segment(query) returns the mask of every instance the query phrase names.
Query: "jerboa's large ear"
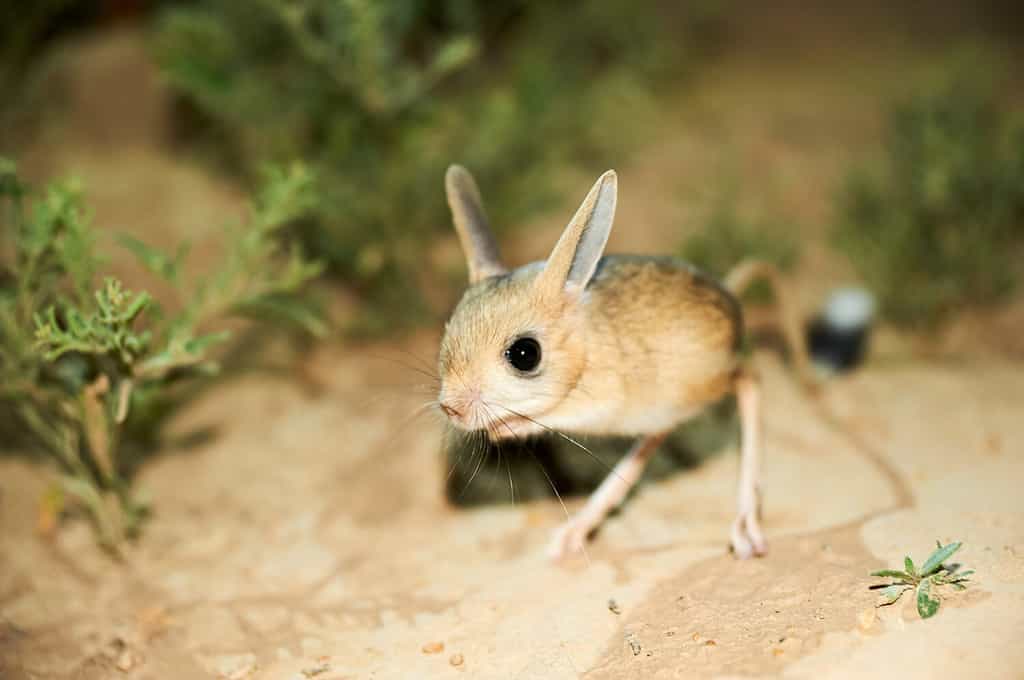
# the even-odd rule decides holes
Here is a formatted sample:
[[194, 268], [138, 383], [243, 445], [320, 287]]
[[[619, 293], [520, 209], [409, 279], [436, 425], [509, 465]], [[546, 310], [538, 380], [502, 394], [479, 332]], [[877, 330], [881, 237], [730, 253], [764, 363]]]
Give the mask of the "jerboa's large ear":
[[617, 192], [617, 176], [613, 170], [609, 170], [600, 177], [588, 194], [568, 225], [548, 258], [544, 270], [538, 278], [538, 284], [545, 293], [555, 293], [562, 290], [573, 292], [582, 291], [590, 280], [604, 249], [613, 223]]
[[445, 182], [447, 199], [459, 239], [466, 258], [469, 272], [469, 282], [473, 284], [485, 278], [506, 273], [507, 269], [500, 263], [497, 245], [490, 231], [487, 219], [483, 209], [479, 191], [471, 174], [460, 165], [451, 165], [446, 172]]

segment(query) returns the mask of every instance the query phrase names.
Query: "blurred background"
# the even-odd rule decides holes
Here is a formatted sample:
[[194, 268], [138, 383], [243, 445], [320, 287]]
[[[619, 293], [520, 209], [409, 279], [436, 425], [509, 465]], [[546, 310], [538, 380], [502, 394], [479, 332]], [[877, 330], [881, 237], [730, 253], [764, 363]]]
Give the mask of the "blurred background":
[[265, 164], [302, 161], [318, 176], [315, 206], [288, 234], [325, 265], [345, 334], [383, 334], [444, 318], [464, 275], [440, 189], [443, 169], [458, 161], [476, 173], [494, 222], [512, 258], [539, 256], [590, 178], [611, 165], [623, 174], [622, 218], [613, 237], [614, 250], [676, 250], [719, 274], [745, 254], [760, 254], [807, 275], [817, 295], [833, 281], [857, 277], [879, 295], [886, 320], [905, 328], [934, 328], [961, 312], [974, 317], [1007, 300], [1016, 277], [1024, 207], [1024, 144], [1020, 116], [1022, 14], [1013, 2], [875, 3], [760, 4], [709, 0], [687, 3], [452, 1], [432, 2], [259, 1], [255, 3], [44, 0], [33, 4], [4, 3], [0, 60], [0, 148], [34, 184], [73, 174], [82, 179], [99, 229], [137, 232], [164, 245], [185, 237], [202, 240], [217, 229], [217, 206], [251, 190]]
[[[595, 175], [614, 166], [621, 176], [621, 200], [610, 251], [676, 253], [720, 275], [746, 255], [772, 259], [797, 282], [798, 304], [808, 320], [836, 286], [862, 285], [876, 297], [881, 322], [873, 344], [875, 361], [984, 352], [1024, 358], [1024, 306], [1019, 295], [1024, 259], [1024, 13], [1015, 2], [866, 3], [644, 2], [613, 0], [548, 3], [523, 1], [187, 0], [42, 0], [0, 5], [0, 153], [11, 160], [27, 193], [72, 176], [95, 250], [94, 275], [115, 274], [131, 289], [145, 289], [168, 310], [189, 308], [183, 280], [225, 267], [227, 226], [281, 194], [262, 187], [270, 167], [300, 168], [309, 182], [271, 239], [311, 266], [278, 288], [316, 302], [299, 324], [325, 342], [362, 343], [435, 333], [464, 287], [464, 266], [444, 203], [442, 181], [445, 166], [458, 161], [474, 171], [509, 262], [542, 258]], [[37, 361], [27, 380], [45, 380], [48, 362], [37, 341], [21, 339], [26, 353], [6, 367]], [[164, 335], [177, 366], [191, 365], [201, 351], [181, 343], [174, 324]], [[89, 364], [61, 396], [78, 394], [105, 369]], [[231, 305], [278, 314], [294, 310], [264, 298]], [[425, 340], [416, 358], [432, 371], [432, 340]], [[23, 272], [9, 265], [3, 283], [14, 291]], [[309, 334], [288, 336], [300, 354], [312, 346]], [[256, 269], [267, 265], [258, 258], [231, 262]], [[91, 462], [84, 474], [102, 477], [102, 463]], [[179, 258], [183, 273], [177, 278], [164, 275]], [[159, 418], [152, 416], [133, 430], [143, 434]], [[112, 401], [104, 405], [111, 419], [122, 406]], [[71, 323], [57, 314], [54, 333]]]

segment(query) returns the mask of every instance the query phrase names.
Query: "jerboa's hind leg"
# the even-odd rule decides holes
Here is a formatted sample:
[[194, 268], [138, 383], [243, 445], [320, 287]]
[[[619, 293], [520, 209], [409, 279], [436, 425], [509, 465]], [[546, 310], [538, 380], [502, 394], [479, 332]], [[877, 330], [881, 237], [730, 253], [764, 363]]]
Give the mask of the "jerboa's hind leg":
[[761, 418], [761, 393], [759, 379], [749, 371], [741, 370], [735, 380], [735, 390], [741, 426], [741, 454], [736, 517], [731, 528], [731, 547], [736, 556], [742, 559], [765, 554], [768, 548], [760, 526], [760, 474], [762, 445]]

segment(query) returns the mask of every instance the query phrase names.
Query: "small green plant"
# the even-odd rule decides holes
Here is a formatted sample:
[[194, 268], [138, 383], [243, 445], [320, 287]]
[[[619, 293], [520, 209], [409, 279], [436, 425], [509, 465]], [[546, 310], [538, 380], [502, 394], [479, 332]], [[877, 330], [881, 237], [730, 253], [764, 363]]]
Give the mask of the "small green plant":
[[231, 316], [256, 317], [295, 324], [311, 332], [323, 332], [322, 322], [301, 295], [304, 284], [321, 270], [318, 264], [307, 261], [297, 249], [286, 253], [277, 232], [304, 214], [312, 198], [312, 178], [301, 166], [269, 172], [246, 225], [229, 227], [225, 253], [210, 276], [189, 282], [183, 269], [187, 247], [169, 256], [133, 238], [121, 240], [145, 267], [168, 283], [181, 297], [166, 308], [145, 291], [130, 291], [118, 278], [100, 275], [104, 260], [96, 250], [97, 233], [91, 226], [78, 182], [55, 182], [35, 196], [19, 181], [14, 162], [0, 158], [0, 334], [0, 440], [49, 457], [59, 469], [59, 481], [47, 495], [42, 520], [51, 527], [61, 513], [81, 508], [91, 517], [103, 545], [114, 548], [137, 532], [147, 506], [131, 491], [129, 476], [140, 447], [153, 446], [152, 431], [180, 386], [218, 371], [213, 348], [230, 349], [231, 332], [216, 328]]
[[894, 582], [871, 587], [882, 592], [878, 606], [890, 605], [898, 601], [905, 592], [913, 589], [916, 593], [916, 604], [921, 618], [929, 618], [937, 613], [941, 602], [932, 589], [947, 585], [962, 591], [974, 570], [960, 571], [959, 565], [945, 565], [946, 561], [961, 548], [962, 542], [950, 543], [944, 546], [937, 541], [937, 548], [918, 569], [910, 557], [905, 556], [904, 571], [887, 569], [873, 572], [872, 576], [897, 579]]
[[960, 310], [997, 302], [1015, 287], [1024, 245], [1024, 120], [998, 96], [998, 68], [976, 53], [963, 56], [937, 80], [895, 104], [888, 115], [883, 154], [877, 167], [859, 165], [850, 172], [839, 196], [839, 219], [835, 232], [838, 247], [845, 252], [880, 299], [882, 311], [892, 321], [906, 326], [931, 327]]

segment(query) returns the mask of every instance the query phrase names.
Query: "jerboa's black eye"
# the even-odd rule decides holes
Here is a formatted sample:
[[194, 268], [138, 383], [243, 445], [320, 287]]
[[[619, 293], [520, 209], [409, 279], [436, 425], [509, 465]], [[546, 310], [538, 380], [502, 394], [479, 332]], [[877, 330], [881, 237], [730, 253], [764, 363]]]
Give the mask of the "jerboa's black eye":
[[525, 373], [530, 372], [536, 369], [540, 362], [541, 356], [541, 347], [536, 339], [529, 337], [521, 337], [516, 340], [505, 350], [504, 354], [507, 361], [517, 370]]

